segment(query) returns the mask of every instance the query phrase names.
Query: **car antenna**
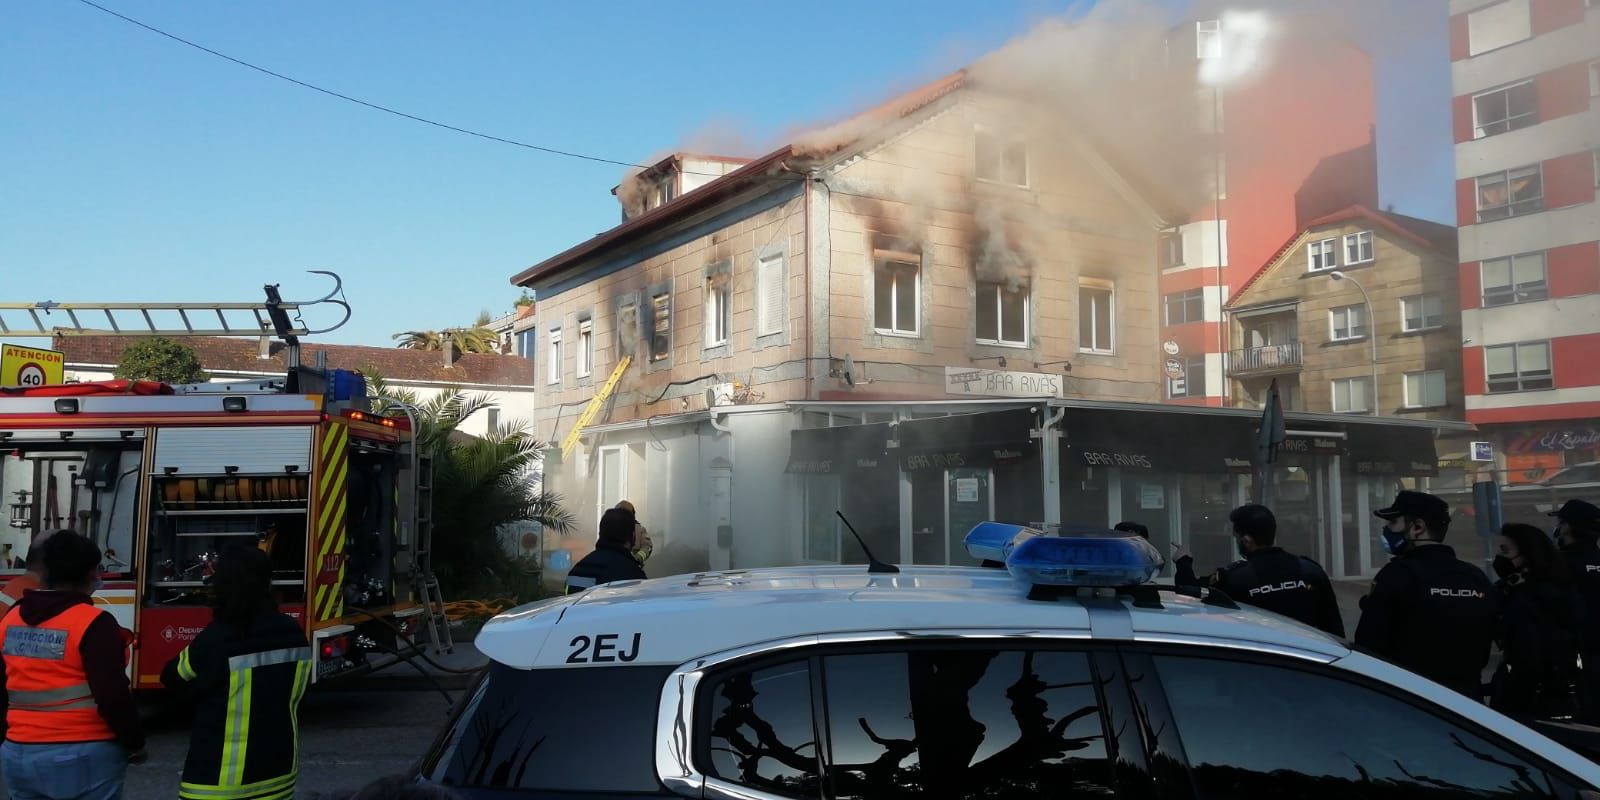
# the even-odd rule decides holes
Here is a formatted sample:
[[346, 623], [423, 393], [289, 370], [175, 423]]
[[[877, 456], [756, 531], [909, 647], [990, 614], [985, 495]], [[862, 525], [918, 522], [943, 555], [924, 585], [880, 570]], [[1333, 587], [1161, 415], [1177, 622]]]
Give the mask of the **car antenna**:
[[901, 571], [896, 566], [878, 560], [872, 553], [865, 543], [863, 539], [841, 511], [836, 510], [836, 514], [852, 534], [868, 558], [869, 565], [868, 574], [897, 574]]

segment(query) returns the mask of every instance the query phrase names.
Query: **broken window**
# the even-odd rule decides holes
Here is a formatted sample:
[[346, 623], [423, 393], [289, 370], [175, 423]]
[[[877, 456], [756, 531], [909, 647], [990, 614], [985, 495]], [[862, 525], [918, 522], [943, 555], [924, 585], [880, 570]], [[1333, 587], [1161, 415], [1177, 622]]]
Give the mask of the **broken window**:
[[881, 333], [915, 336], [919, 334], [920, 284], [920, 257], [915, 254], [878, 251], [874, 285], [874, 326]]
[[671, 354], [671, 294], [664, 292], [651, 297], [652, 318], [651, 323], [652, 334], [650, 340], [650, 362], [660, 362], [669, 358]]
[[981, 180], [1026, 187], [1029, 183], [1028, 152], [1025, 140], [1020, 137], [1003, 134], [980, 127], [975, 130], [976, 154], [976, 177]]
[[1029, 293], [1025, 285], [1013, 285], [1003, 282], [978, 282], [976, 294], [976, 338], [979, 344], [996, 344], [1026, 346], [1028, 342]]
[[1162, 268], [1182, 266], [1185, 262], [1183, 234], [1177, 230], [1161, 234], [1159, 245], [1159, 251]]

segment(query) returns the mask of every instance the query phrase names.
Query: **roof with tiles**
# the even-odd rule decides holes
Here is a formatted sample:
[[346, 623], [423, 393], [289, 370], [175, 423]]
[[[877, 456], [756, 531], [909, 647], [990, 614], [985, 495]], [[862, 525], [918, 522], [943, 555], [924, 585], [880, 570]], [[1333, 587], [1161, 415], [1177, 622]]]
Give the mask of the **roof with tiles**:
[[[300, 357], [304, 364], [315, 364], [320, 353], [325, 353], [327, 368], [360, 371], [375, 370], [387, 379], [445, 384], [466, 384], [514, 387], [532, 387], [536, 381], [533, 361], [518, 356], [491, 354], [460, 354], [448, 368], [441, 352], [352, 345], [331, 345], [304, 343]], [[280, 373], [286, 371], [285, 346], [280, 342], [271, 342], [268, 358], [261, 358], [259, 339], [212, 337], [194, 337], [181, 340], [195, 349], [203, 367], [212, 373]], [[143, 337], [74, 336], [55, 338], [53, 347], [65, 353], [69, 369], [95, 365], [114, 365], [120, 362], [123, 350]]]

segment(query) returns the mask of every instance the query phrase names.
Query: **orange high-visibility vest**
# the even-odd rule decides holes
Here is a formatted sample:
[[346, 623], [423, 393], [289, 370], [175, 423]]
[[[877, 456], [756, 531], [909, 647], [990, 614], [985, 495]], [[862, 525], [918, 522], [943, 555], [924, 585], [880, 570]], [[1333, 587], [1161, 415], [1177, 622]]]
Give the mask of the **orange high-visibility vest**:
[[5, 686], [8, 702], [6, 739], [20, 744], [107, 741], [117, 738], [107, 721], [100, 715], [86, 677], [79, 646], [87, 629], [104, 611], [90, 604], [77, 604], [37, 626], [26, 625], [15, 607], [0, 622], [0, 649], [5, 663]]

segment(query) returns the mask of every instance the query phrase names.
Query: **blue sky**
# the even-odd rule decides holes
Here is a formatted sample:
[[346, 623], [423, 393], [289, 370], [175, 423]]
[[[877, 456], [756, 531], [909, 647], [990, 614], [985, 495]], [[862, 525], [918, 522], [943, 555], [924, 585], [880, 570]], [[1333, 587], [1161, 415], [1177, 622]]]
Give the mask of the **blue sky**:
[[[71, 0], [13, 0], [0, 29], [0, 300], [253, 300], [264, 282], [281, 282], [287, 298], [320, 296], [325, 285], [301, 270], [329, 268], [344, 275], [355, 316], [327, 341], [383, 345], [396, 330], [465, 324], [479, 309], [507, 310], [516, 296], [509, 275], [617, 223], [618, 210], [609, 192], [622, 168], [555, 157], [431, 128], [314, 93], [205, 55]], [[761, 146], [802, 123], [828, 120], [957, 67], [1024, 30], [1032, 21], [1092, 4], [1065, 0], [897, 0], [805, 3], [489, 2], [450, 4], [374, 0], [201, 3], [101, 0], [102, 5], [239, 58], [373, 102], [504, 137], [635, 162], [682, 144]], [[1449, 91], [1442, 13], [1419, 41], [1377, 43], [1383, 199], [1401, 211], [1443, 220], [1450, 215]]]

